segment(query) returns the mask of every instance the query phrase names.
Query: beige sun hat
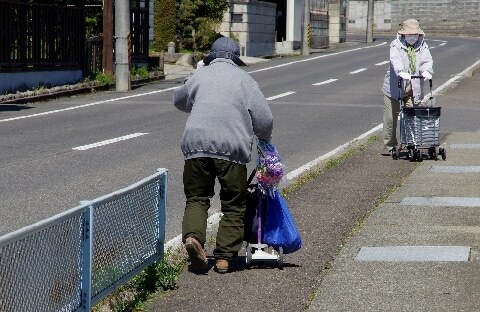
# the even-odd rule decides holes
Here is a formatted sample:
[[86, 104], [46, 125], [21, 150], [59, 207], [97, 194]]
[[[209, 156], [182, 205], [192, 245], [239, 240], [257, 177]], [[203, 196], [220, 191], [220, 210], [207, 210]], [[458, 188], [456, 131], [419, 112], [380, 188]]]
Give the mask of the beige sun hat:
[[425, 33], [421, 30], [419, 26], [419, 22], [415, 19], [407, 19], [409, 20], [405, 20], [401, 25], [402, 27], [398, 32], [398, 33], [403, 35], [407, 35], [412, 34], [410, 35], [416, 34], [425, 35]]

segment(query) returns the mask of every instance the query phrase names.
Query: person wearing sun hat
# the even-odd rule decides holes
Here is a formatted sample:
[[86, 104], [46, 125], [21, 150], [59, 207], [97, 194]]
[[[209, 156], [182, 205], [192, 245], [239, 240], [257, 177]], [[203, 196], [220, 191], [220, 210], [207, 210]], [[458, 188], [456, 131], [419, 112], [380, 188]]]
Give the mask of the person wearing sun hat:
[[[397, 36], [390, 44], [390, 63], [384, 79], [382, 89], [384, 96], [384, 107], [383, 122], [384, 144], [386, 148], [389, 148], [391, 153], [395, 152], [398, 142], [396, 133], [398, 116], [400, 108], [400, 100], [402, 100], [406, 106], [419, 105], [425, 101], [423, 89], [424, 81], [432, 79], [433, 72], [433, 60], [429, 50], [428, 44], [424, 41], [425, 35], [424, 31], [420, 27], [419, 22], [415, 19], [407, 19], [401, 25], [401, 29], [397, 32]], [[400, 78], [402, 81], [402, 88], [398, 88], [398, 82]], [[424, 79], [412, 79], [411, 76], [420, 76]]]
[[257, 83], [247, 72], [239, 67], [246, 65], [240, 58], [240, 48], [238, 42], [226, 37], [221, 37], [213, 43], [210, 53], [203, 61], [205, 65], [197, 70], [185, 81], [184, 85], [174, 90], [173, 102], [176, 108], [182, 111], [190, 113], [186, 123], [181, 143], [181, 148], [185, 158], [183, 176], [184, 192], [187, 199], [182, 224], [182, 239], [189, 258], [191, 271], [207, 271], [208, 263], [204, 248], [207, 239], [206, 234], [208, 211], [216, 180], [220, 183], [220, 199], [222, 216], [220, 220], [216, 238], [216, 245], [213, 253], [216, 260], [215, 269], [219, 274], [229, 272], [231, 260], [236, 256], [243, 243], [244, 220], [247, 186], [247, 164], [251, 159], [252, 146], [255, 136], [263, 140], [270, 141], [272, 133], [273, 117], [266, 100]]

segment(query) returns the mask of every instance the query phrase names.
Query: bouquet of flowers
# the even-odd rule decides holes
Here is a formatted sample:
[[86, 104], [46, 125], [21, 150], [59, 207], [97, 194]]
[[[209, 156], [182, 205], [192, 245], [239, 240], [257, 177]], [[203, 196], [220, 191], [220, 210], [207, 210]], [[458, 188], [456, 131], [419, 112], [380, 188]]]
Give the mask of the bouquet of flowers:
[[283, 177], [283, 165], [280, 156], [278, 152], [273, 144], [263, 140], [259, 139], [257, 143], [258, 158], [257, 163], [256, 172], [256, 176], [258, 183], [259, 188], [264, 194], [268, 194], [270, 197], [274, 197], [274, 191]]

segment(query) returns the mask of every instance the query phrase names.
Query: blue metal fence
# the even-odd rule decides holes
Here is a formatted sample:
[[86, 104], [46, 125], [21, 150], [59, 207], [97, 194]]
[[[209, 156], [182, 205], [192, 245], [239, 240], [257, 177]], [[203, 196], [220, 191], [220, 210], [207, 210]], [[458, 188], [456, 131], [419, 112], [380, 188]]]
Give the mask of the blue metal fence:
[[83, 201], [79, 206], [45, 220], [0, 237], [0, 311], [90, 311], [92, 306], [152, 263], [163, 258], [163, 248], [165, 241], [165, 216], [167, 185], [167, 169], [159, 169], [157, 173], [121, 190], [90, 201]]

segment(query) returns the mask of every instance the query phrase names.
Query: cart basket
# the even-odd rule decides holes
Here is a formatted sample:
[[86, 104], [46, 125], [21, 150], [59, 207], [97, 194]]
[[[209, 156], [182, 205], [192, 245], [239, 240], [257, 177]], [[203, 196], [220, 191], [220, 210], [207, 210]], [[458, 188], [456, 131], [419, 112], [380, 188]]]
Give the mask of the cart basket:
[[404, 107], [404, 112], [405, 116], [413, 117], [426, 118], [436, 118], [440, 117], [441, 111], [441, 107]]

